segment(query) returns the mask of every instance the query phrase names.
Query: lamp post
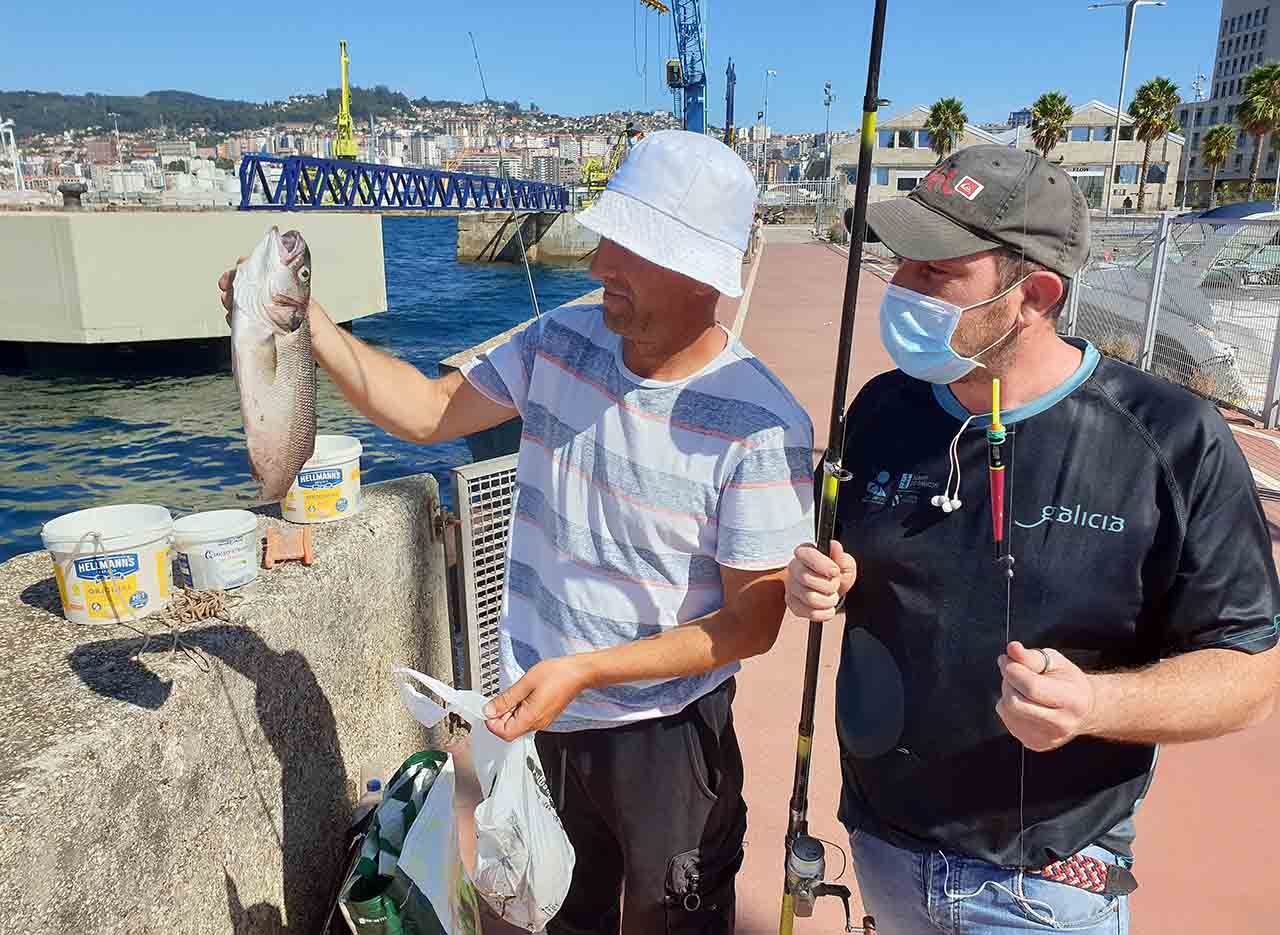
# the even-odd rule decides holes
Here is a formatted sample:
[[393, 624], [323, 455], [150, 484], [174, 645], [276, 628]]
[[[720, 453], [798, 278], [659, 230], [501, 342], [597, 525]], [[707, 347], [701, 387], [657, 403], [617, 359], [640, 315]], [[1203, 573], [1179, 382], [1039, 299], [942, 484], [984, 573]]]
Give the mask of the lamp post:
[[824, 137], [826, 152], [826, 165], [825, 178], [831, 178], [832, 166], [832, 152], [830, 136], [830, 108], [835, 98], [830, 81], [824, 83], [824, 104], [826, 111], [826, 127]]
[[1106, 185], [1105, 216], [1110, 218], [1112, 194], [1115, 179], [1125, 87], [1136, 8], [1145, 5], [1166, 7], [1166, 0], [1115, 0], [1115, 2], [1093, 3], [1089, 5], [1088, 10], [1097, 10], [1109, 7], [1124, 7], [1126, 11], [1122, 73], [1117, 109], [1116, 123], [1113, 135], [1113, 147], [1108, 178]]
[[768, 150], [768, 85], [770, 77], [777, 76], [778, 72], [774, 69], [766, 69], [764, 77], [764, 92], [763, 109], [761, 113], [762, 125], [762, 133], [764, 137], [761, 164], [761, 184], [765, 183], [767, 172]]
[[[1181, 170], [1183, 181], [1183, 190], [1180, 209], [1185, 210], [1186, 206], [1186, 201], [1190, 183], [1189, 174], [1189, 153], [1188, 140], [1186, 128], [1183, 128], [1184, 138], [1182, 151]], [[1203, 90], [1207, 77], [1200, 72], [1193, 81], [1191, 87], [1197, 104], [1203, 100]], [[1191, 111], [1188, 111], [1188, 125], [1192, 123]]]
[[118, 126], [118, 114], [114, 112], [110, 112], [106, 115], [113, 119], [116, 144], [117, 144], [117, 169], [122, 169], [122, 160], [120, 134]]
[[1133, 28], [1134, 12], [1141, 6], [1165, 6], [1165, 0], [1127, 0], [1115, 0], [1110, 3], [1089, 4], [1089, 10], [1102, 10], [1110, 6], [1124, 6], [1124, 63], [1120, 68], [1120, 99], [1116, 103], [1116, 126], [1111, 138], [1111, 168], [1107, 174], [1106, 217], [1111, 218], [1111, 190], [1115, 187], [1116, 171], [1116, 158], [1120, 150], [1120, 119], [1124, 114], [1124, 91], [1125, 79], [1129, 77], [1129, 47], [1133, 41]]

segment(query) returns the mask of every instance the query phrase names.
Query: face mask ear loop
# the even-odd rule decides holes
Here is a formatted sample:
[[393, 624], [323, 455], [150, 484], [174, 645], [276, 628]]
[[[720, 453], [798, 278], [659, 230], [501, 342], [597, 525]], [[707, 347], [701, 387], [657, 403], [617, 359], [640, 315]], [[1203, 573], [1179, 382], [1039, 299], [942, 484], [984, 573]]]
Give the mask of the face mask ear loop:
[[[958, 497], [960, 487], [961, 475], [958, 454], [958, 444], [961, 437], [976, 416], [971, 414], [967, 417], [949, 445], [949, 472], [944, 494], [934, 496], [931, 501], [933, 505], [941, 508], [944, 513], [949, 513], [960, 508], [961, 502]], [[954, 493], [952, 487], [954, 477]]]
[[[1017, 326], [1016, 319], [1006, 332], [986, 347], [972, 355], [963, 359], [979, 367], [986, 368], [986, 364], [982, 363], [978, 358], [999, 345], [1013, 333]], [[1028, 279], [1030, 274], [1028, 274], [992, 298], [976, 304], [964, 307], [959, 311], [964, 312], [996, 301], [1004, 297]]]

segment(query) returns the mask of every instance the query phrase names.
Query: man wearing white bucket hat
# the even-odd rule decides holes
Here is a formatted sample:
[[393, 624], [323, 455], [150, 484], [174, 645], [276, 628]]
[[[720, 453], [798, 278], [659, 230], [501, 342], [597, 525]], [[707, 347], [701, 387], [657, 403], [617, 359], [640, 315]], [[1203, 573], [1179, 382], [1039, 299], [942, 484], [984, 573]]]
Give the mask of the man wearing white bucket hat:
[[549, 929], [553, 935], [732, 932], [735, 876], [741, 863], [746, 811], [741, 795], [742, 764], [730, 714], [738, 661], [772, 648], [784, 614], [783, 572], [794, 549], [812, 535], [812, 430], [807, 414], [768, 369], [715, 321], [719, 295], [741, 296], [741, 268], [753, 218], [756, 188], [748, 168], [730, 149], [704, 135], [664, 130], [638, 142], [581, 223], [602, 236], [591, 271], [604, 285], [604, 303], [556, 308], [452, 375], [436, 381], [336, 328], [313, 301], [310, 312], [315, 354], [350, 401], [371, 420], [397, 435], [429, 444], [477, 432], [520, 415], [523, 419], [500, 645], [504, 691], [487, 710], [491, 731], [508, 739], [534, 730], [549, 785], [578, 856], [568, 900]]

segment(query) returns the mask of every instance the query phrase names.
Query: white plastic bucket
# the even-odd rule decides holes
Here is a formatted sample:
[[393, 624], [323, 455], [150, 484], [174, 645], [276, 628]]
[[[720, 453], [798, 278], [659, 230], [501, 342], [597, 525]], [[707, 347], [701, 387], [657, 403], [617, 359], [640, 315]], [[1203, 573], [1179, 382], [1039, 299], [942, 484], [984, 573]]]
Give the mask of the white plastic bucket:
[[65, 615], [73, 623], [102, 625], [135, 620], [167, 607], [172, 589], [170, 551], [173, 523], [170, 511], [160, 506], [128, 504], [85, 509], [61, 516], [44, 525], [41, 536], [52, 561]]
[[287, 521], [303, 524], [327, 522], [355, 514], [360, 509], [360, 458], [363, 449], [359, 440], [351, 436], [317, 435], [314, 455], [302, 468], [283, 501], [282, 514]]
[[258, 573], [259, 552], [258, 517], [246, 510], [217, 510], [193, 514], [179, 519], [174, 524], [174, 548], [178, 557], [177, 572], [182, 584], [199, 590], [235, 588], [255, 580]]

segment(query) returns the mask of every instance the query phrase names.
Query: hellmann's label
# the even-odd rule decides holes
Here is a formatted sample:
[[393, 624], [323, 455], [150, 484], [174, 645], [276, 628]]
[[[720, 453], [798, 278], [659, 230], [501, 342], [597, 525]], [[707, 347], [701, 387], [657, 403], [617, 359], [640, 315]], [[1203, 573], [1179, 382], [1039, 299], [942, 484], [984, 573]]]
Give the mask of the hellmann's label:
[[[97, 556], [76, 560], [73, 565], [74, 577], [70, 585], [71, 604], [85, 607], [90, 618], [96, 620], [109, 620], [118, 617], [128, 618], [147, 607], [151, 596], [139, 584], [140, 561], [138, 553], [122, 553], [106, 556]], [[68, 583], [59, 581], [64, 592]]]
[[359, 469], [354, 465], [343, 467], [306, 469], [299, 473], [295, 484], [286, 496], [283, 507], [286, 518], [296, 522], [318, 522], [339, 518], [353, 511], [358, 503], [359, 491]]

